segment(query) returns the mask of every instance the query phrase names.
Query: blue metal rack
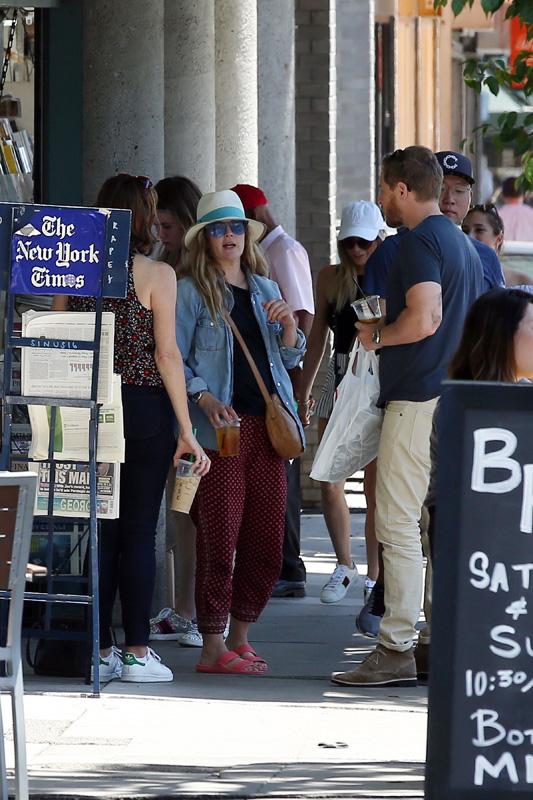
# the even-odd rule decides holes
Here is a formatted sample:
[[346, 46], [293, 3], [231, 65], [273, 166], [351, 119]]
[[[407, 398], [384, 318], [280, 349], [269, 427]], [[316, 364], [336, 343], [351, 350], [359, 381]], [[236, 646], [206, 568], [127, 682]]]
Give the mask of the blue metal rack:
[[[92, 681], [93, 697], [100, 697], [99, 664], [99, 588], [97, 500], [97, 477], [96, 456], [98, 421], [97, 387], [98, 383], [103, 301], [101, 297], [96, 299], [94, 339], [89, 341], [29, 339], [14, 335], [13, 330], [15, 296], [8, 287], [7, 294], [5, 329], [4, 377], [2, 392], [2, 448], [0, 454], [0, 469], [9, 469], [13, 460], [25, 460], [18, 456], [12, 458], [11, 450], [13, 407], [24, 405], [45, 405], [51, 407], [48, 461], [50, 468], [47, 527], [48, 538], [46, 592], [25, 592], [25, 600], [45, 603], [44, 628], [24, 630], [24, 635], [42, 638], [78, 640], [85, 639], [91, 644], [93, 675]], [[54, 502], [55, 472], [54, 445], [57, 411], [60, 406], [90, 409], [88, 456], [90, 513], [88, 522], [89, 534], [89, 570], [87, 578], [88, 594], [75, 594], [54, 592], [54, 584], [57, 579], [53, 571]], [[12, 394], [13, 352], [17, 348], [42, 346], [45, 341], [49, 347], [60, 347], [93, 352], [93, 362], [90, 399], [54, 398], [39, 396], [31, 397]], [[51, 604], [82, 604], [91, 608], [91, 623], [87, 632], [54, 630], [51, 626]], [[87, 669], [86, 682], [90, 683], [89, 669]]]

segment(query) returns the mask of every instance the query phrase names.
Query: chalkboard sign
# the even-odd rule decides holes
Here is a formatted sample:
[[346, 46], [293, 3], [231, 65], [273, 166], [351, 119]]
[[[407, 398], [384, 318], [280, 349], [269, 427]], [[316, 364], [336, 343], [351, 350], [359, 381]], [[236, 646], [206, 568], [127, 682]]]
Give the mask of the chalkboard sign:
[[508, 800], [513, 796], [533, 798], [533, 385], [449, 382], [441, 399], [435, 549], [426, 785], [426, 800]]

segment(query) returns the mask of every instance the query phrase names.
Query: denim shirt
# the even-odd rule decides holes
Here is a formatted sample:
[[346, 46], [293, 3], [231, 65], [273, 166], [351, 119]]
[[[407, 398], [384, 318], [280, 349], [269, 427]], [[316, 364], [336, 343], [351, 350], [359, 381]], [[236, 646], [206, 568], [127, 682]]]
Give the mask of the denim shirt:
[[[189, 395], [202, 391], [207, 391], [224, 404], [231, 405], [233, 393], [233, 336], [229, 327], [218, 314], [218, 325], [212, 319], [205, 303], [193, 280], [187, 276], [178, 281], [176, 316], [176, 328], [177, 342], [183, 358], [187, 391]], [[305, 335], [298, 329], [296, 347], [288, 347], [282, 344], [283, 327], [279, 322], [269, 323], [262, 303], [281, 298], [278, 285], [267, 278], [247, 273], [252, 305], [265, 345], [274, 385], [277, 392], [285, 406], [297, 422], [304, 442], [304, 433], [295, 409], [292, 386], [287, 370], [297, 367], [306, 351]], [[197, 438], [203, 447], [217, 450], [215, 430], [198, 405], [188, 402], [192, 424], [196, 431]], [[233, 296], [228, 289], [227, 305], [229, 313], [233, 306]]]

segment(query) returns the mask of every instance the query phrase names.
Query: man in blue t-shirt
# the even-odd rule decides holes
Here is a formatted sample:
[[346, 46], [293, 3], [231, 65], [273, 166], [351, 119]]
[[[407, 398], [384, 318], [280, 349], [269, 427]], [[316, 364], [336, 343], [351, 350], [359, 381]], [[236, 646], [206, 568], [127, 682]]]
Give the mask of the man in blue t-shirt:
[[387, 236], [370, 257], [367, 262], [365, 269], [363, 288], [367, 295], [377, 295], [384, 298], [386, 294], [386, 288], [389, 271], [397, 256], [402, 236], [408, 233], [408, 229], [404, 227], [400, 227], [395, 235]]
[[442, 170], [434, 154], [425, 147], [413, 146], [384, 157], [381, 177], [380, 200], [388, 226], [409, 228], [400, 239], [397, 256], [389, 271], [385, 295], [387, 306], [386, 320], [374, 325], [357, 324], [359, 339], [365, 350], [380, 350], [380, 404], [385, 410], [377, 463], [376, 510], [376, 535], [383, 548], [385, 588], [385, 613], [380, 628], [378, 645], [356, 670], [334, 676], [332, 681], [345, 685], [362, 686], [411, 685], [416, 683], [416, 666], [412, 648], [422, 593], [422, 556], [419, 520], [428, 485], [430, 468], [429, 444], [433, 413], [450, 360], [458, 344], [466, 314], [471, 304], [483, 291], [483, 274], [479, 257], [470, 239], [439, 210], [439, 199], [442, 182]]

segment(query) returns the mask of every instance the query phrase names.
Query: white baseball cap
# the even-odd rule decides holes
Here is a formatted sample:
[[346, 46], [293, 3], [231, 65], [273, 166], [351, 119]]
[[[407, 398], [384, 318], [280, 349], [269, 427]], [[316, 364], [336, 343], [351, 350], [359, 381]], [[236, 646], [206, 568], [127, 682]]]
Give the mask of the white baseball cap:
[[350, 203], [345, 206], [342, 211], [340, 228], [338, 236], [339, 241], [351, 237], [359, 237], [368, 241], [373, 241], [378, 237], [380, 233], [385, 231], [386, 225], [380, 210], [378, 206], [373, 202], [361, 200]]

